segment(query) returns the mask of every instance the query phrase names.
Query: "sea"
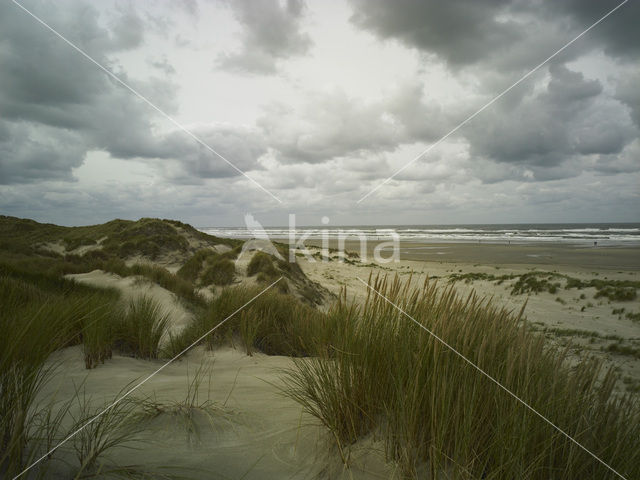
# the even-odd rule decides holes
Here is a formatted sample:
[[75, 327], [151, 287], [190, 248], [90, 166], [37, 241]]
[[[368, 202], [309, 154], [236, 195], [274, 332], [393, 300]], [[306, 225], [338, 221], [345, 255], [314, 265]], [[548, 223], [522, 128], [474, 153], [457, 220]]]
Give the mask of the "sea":
[[367, 226], [297, 226], [294, 231], [286, 227], [259, 227], [258, 230], [239, 227], [201, 227], [201, 231], [216, 236], [242, 239], [267, 236], [274, 240], [280, 240], [303, 237], [310, 240], [345, 238], [349, 239], [385, 240], [397, 235], [401, 241], [432, 243], [466, 243], [521, 244], [554, 243], [578, 245], [593, 245], [596, 241], [598, 246], [640, 246], [640, 223], [567, 223], [565, 224], [471, 224], [449, 225], [389, 225]]

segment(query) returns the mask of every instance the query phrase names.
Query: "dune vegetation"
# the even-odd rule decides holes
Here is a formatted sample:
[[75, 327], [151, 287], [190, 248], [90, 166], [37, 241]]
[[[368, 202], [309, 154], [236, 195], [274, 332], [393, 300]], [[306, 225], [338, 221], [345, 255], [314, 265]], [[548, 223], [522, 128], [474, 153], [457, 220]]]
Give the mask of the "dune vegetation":
[[567, 352], [547, 346], [542, 337], [530, 332], [519, 317], [476, 297], [460, 298], [451, 287], [440, 291], [433, 281], [413, 291], [406, 282], [377, 278], [371, 286], [381, 295], [372, 292], [363, 307], [350, 304], [344, 296], [328, 315], [328, 326], [333, 332], [324, 352], [309, 361], [299, 361], [288, 373], [289, 393], [332, 432], [346, 461], [350, 445], [369, 434], [383, 438], [388, 459], [397, 462], [409, 477], [439, 478], [441, 471], [453, 478], [517, 478], [538, 479], [619, 478], [618, 476], [459, 356], [453, 349], [478, 367], [619, 472], [631, 479], [640, 475], [640, 411], [637, 397], [614, 395], [615, 373], [590, 359], [571, 367], [566, 362]]
[[237, 257], [241, 247], [235, 247], [233, 249], [220, 253], [210, 249], [203, 249], [198, 251], [186, 261], [182, 267], [176, 272], [177, 276], [195, 284], [204, 285], [230, 285], [234, 279], [235, 273], [235, 266], [233, 262]]
[[[85, 478], [100, 474], [119, 478], [147, 474], [141, 465], [138, 472], [105, 463], [105, 454], [114, 447], [130, 443], [143, 426], [139, 419], [144, 419], [150, 404], [147, 398], [126, 398], [102, 415], [98, 415], [107, 405], [96, 404], [80, 385], [71, 399], [42, 399], [40, 393], [45, 386], [61, 369], [53, 353], [70, 346], [81, 345], [86, 369], [92, 369], [109, 360], [114, 353], [144, 359], [166, 358], [167, 352], [161, 349], [161, 341], [167, 338], [168, 317], [156, 302], [143, 296], [124, 302], [116, 290], [89, 287], [56, 275], [26, 272], [3, 264], [0, 268], [0, 426], [0, 475], [11, 479], [52, 449], [72, 432], [91, 421], [87, 429], [80, 432], [63, 448], [46, 456], [26, 478], [47, 478], [51, 466], [68, 465], [70, 456], [77, 459], [70, 471], [73, 478]], [[166, 408], [155, 401], [156, 409]], [[194, 402], [193, 395], [184, 401]], [[200, 377], [193, 380], [192, 390]], [[179, 409], [177, 403], [170, 408]], [[125, 389], [114, 397], [125, 393]]]
[[[240, 252], [237, 243], [225, 252], [189, 247], [176, 274], [150, 263], [128, 265], [122, 257], [100, 250], [79, 256], [29, 252], [5, 234], [5, 242], [14, 245], [0, 255], [0, 475], [11, 478], [49, 451], [28, 478], [46, 478], [50, 467], [61, 464], [75, 478], [155, 476], [140, 466], [121, 467], [107, 459], [112, 448], [132, 443], [149, 418], [166, 413], [182, 416], [188, 425], [194, 411], [211, 412], [215, 405], [195, 400], [201, 374], [189, 380], [184, 402], [163, 404], [151, 398], [131, 396], [100, 417], [104, 404], [96, 404], [79, 384], [72, 399], [43, 399], [43, 387], [58, 373], [57, 350], [81, 346], [86, 369], [98, 368], [117, 354], [155, 362], [175, 358], [197, 344], [209, 350], [231, 345], [252, 356], [257, 353], [293, 357], [290, 367], [280, 373], [284, 381], [283, 394], [295, 400], [331, 434], [346, 465], [354, 445], [371, 437], [382, 443], [387, 461], [395, 464], [406, 478], [560, 479], [619, 478], [612, 469], [629, 479], [640, 478], [640, 406], [637, 395], [614, 392], [618, 374], [592, 358], [568, 362], [568, 350], [551, 346], [519, 316], [474, 295], [461, 298], [453, 285], [426, 281], [419, 289], [397, 278], [369, 278], [370, 294], [361, 305], [349, 300], [345, 291], [326, 312], [314, 307], [314, 290], [298, 266], [257, 251], [248, 264], [248, 277], [264, 277], [253, 284], [229, 285], [227, 280], [216, 281], [215, 295], [207, 299], [198, 293], [198, 285], [208, 285], [211, 276], [229, 279], [236, 275], [233, 259]], [[116, 290], [93, 288], [65, 278], [64, 273], [88, 271], [96, 266], [123, 276], [138, 275], [171, 291], [194, 313], [181, 330], [170, 330], [171, 318], [149, 297], [123, 299]], [[309, 288], [310, 300], [277, 287], [289, 279]], [[84, 246], [84, 237], [46, 225], [47, 232]], [[90, 420], [94, 422], [60, 449], [50, 452], [63, 438]], [[33, 233], [31, 222], [14, 224], [41, 243], [47, 236]], [[125, 233], [127, 224], [117, 222], [104, 228]], [[98, 227], [84, 227], [94, 238], [105, 233]], [[134, 229], [136, 239], [147, 230]], [[192, 227], [175, 224], [183, 232]], [[154, 228], [152, 221], [138, 226]], [[611, 469], [593, 457], [604, 459]]]
[[[118, 307], [118, 293], [113, 291], [93, 289], [62, 278], [44, 274], [35, 274], [5, 267], [0, 270], [1, 299], [0, 334], [0, 470], [8, 477], [18, 474], [28, 464], [64, 437], [63, 420], [70, 405], [54, 408], [53, 404], [39, 399], [40, 390], [56, 371], [58, 366], [50, 357], [56, 350], [83, 343], [85, 366], [90, 369], [110, 358], [113, 333], [111, 322], [113, 313]], [[39, 476], [46, 476], [46, 467], [37, 471]]]
[[[307, 356], [315, 352], [317, 340], [322, 333], [325, 318], [324, 314], [310, 306], [280, 292], [275, 288], [261, 294], [263, 287], [234, 287], [225, 289], [177, 336], [172, 338], [170, 355], [178, 353], [225, 320], [224, 324], [201, 341], [210, 350], [223, 343], [240, 344], [249, 355], [254, 351], [260, 351], [269, 355], [282, 355], [296, 357]], [[235, 315], [230, 315], [247, 305]]]

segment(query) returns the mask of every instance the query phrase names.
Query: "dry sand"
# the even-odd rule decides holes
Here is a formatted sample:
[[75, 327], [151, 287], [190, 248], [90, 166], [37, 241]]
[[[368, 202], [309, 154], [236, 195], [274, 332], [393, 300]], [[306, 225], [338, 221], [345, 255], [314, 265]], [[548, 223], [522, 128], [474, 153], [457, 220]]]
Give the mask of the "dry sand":
[[[282, 394], [281, 371], [293, 365], [290, 358], [257, 354], [252, 357], [229, 347], [209, 352], [198, 346], [185, 358], [168, 366], [141, 387], [134, 395], [141, 396], [148, 395], [162, 403], [184, 400], [187, 394], [189, 380], [203, 363], [211, 375], [205, 375], [199, 394], [199, 402], [209, 399], [216, 404], [210, 416], [198, 411], [193, 418], [197, 431], [189, 431], [183, 419], [165, 413], [149, 421], [139, 439], [142, 443], [131, 444], [138, 449], [116, 448], [110, 457], [122, 465], [143, 465], [147, 468], [170, 467], [167, 472], [180, 473], [188, 478], [255, 479], [306, 478], [365, 479], [395, 478], [393, 468], [385, 464], [380, 448], [371, 441], [364, 441], [352, 452], [350, 468], [345, 469], [331, 439], [295, 402]], [[75, 386], [82, 384], [96, 406], [113, 402], [116, 393], [132, 382], [139, 381], [161, 366], [163, 361], [144, 361], [117, 355], [105, 364], [91, 371], [84, 370], [81, 347], [72, 347], [59, 352], [53, 360], [60, 362], [60, 375], [47, 386], [44, 396], [65, 399], [74, 396]]]

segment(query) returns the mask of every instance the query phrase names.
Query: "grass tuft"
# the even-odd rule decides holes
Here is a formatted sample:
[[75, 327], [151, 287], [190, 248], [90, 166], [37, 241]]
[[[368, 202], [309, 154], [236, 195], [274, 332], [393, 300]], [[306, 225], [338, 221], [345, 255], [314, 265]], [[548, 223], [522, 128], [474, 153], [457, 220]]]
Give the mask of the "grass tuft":
[[140, 296], [130, 301], [126, 309], [122, 312], [116, 328], [116, 345], [119, 350], [126, 354], [145, 359], [157, 359], [160, 351], [160, 343], [167, 333], [169, 317], [158, 303], [146, 296]]
[[215, 260], [207, 266], [202, 275], [200, 280], [201, 284], [206, 285], [214, 284], [215, 285], [228, 285], [232, 283], [235, 275], [235, 266], [234, 262], [225, 258]]
[[[53, 413], [52, 405], [44, 405], [37, 401], [38, 395], [57, 367], [55, 361], [48, 361], [51, 354], [61, 348], [79, 343], [86, 339], [85, 361], [92, 363], [101, 359], [108, 353], [100, 349], [110, 342], [97, 334], [99, 327], [95, 329], [93, 338], [88, 330], [105, 319], [105, 312], [115, 307], [118, 297], [116, 292], [93, 289], [49, 274], [29, 272], [5, 265], [0, 267], [0, 341], [0, 470], [10, 478], [20, 472], [34, 457], [41, 447], [51, 446], [64, 414]], [[41, 476], [46, 474], [46, 464], [37, 470]]]
[[247, 276], [253, 276], [259, 273], [265, 274], [265, 277], [272, 278], [276, 277], [278, 273], [274, 265], [272, 256], [266, 253], [261, 251], [257, 251], [252, 258], [249, 263], [247, 267]]
[[[324, 334], [322, 326], [325, 319], [322, 313], [290, 296], [276, 291], [275, 287], [261, 295], [204, 339], [203, 343], [210, 349], [225, 342], [239, 340], [249, 355], [257, 350], [270, 355], [307, 356], [313, 353]], [[263, 288], [238, 286], [223, 289], [218, 297], [211, 302], [207, 309], [193, 319], [181, 333], [170, 340], [166, 354], [173, 357], [205, 333], [215, 327], [254, 297], [261, 292]]]
[[[406, 475], [414, 478], [421, 472], [431, 478], [506, 478], [549, 479], [616, 478], [614, 474], [505, 392], [379, 296], [372, 293], [362, 307], [348, 303], [344, 295], [328, 315], [324, 328], [328, 344], [325, 352], [316, 358], [302, 359], [286, 374], [287, 393], [331, 431], [346, 459], [350, 445], [371, 432], [383, 440], [388, 458], [398, 463]], [[594, 360], [586, 360], [571, 368], [566, 361], [567, 351], [545, 345], [543, 337], [527, 330], [520, 318], [473, 295], [461, 299], [451, 287], [439, 290], [433, 281], [416, 290], [397, 279], [375, 279], [374, 288], [565, 431], [628, 478], [640, 477], [640, 409], [636, 397], [613, 394], [617, 375]]]
[[210, 259], [215, 259], [218, 255], [213, 249], [200, 249], [184, 263], [185, 264], [175, 273], [180, 277], [192, 283], [196, 283], [206, 261]]

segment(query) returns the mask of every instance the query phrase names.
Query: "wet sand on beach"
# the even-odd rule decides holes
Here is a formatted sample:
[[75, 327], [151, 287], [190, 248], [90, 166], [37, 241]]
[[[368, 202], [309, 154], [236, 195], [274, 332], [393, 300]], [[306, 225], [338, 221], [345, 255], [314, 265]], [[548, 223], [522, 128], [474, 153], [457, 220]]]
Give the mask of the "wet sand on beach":
[[[402, 241], [400, 245], [400, 259], [404, 260], [471, 264], [513, 266], [531, 265], [535, 266], [566, 267], [576, 271], [604, 270], [621, 271], [640, 271], [640, 247], [599, 247], [576, 245], [546, 244], [500, 244], [456, 243], [427, 243]], [[369, 240], [366, 245], [368, 259], [373, 260], [374, 248], [383, 243], [390, 245], [388, 240]], [[343, 249], [361, 254], [361, 243], [356, 240], [345, 240]], [[327, 242], [329, 248], [339, 248], [337, 239], [331, 239]], [[308, 240], [306, 244], [316, 246], [323, 246], [321, 240]], [[382, 249], [383, 258], [391, 254], [391, 246]]]

